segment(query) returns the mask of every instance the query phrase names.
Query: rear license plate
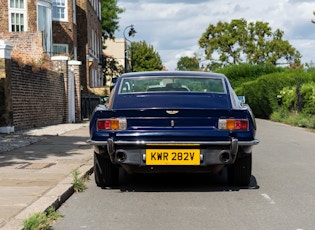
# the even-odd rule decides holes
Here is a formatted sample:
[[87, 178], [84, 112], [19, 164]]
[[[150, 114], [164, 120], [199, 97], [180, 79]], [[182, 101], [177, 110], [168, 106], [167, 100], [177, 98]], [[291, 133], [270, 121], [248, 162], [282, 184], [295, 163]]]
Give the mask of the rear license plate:
[[149, 165], [200, 165], [200, 149], [146, 149], [146, 164]]

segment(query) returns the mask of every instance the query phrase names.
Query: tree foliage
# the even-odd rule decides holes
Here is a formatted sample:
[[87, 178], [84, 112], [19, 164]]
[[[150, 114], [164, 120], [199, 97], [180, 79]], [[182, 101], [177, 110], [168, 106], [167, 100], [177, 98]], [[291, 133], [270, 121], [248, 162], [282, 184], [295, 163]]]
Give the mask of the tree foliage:
[[131, 44], [128, 48], [128, 55], [131, 62], [131, 69], [135, 72], [145, 71], [162, 70], [163, 68], [162, 62], [159, 53], [155, 51], [154, 47], [153, 46], [148, 44], [144, 41], [139, 41], [141, 42], [131, 42]]
[[253, 64], [263, 64], [282, 65], [299, 66], [301, 65], [300, 61], [301, 55], [288, 41], [283, 39], [284, 32], [279, 29], [273, 31], [267, 22], [248, 22], [244, 19], [234, 19], [229, 23], [220, 21], [216, 25], [210, 24], [199, 40], [200, 47], [204, 49], [206, 58], [216, 64], [220, 64], [224, 66], [232, 64], [246, 63]]
[[177, 70], [188, 71], [196, 71], [200, 69], [199, 66], [199, 60], [196, 56], [192, 57], [184, 56], [185, 57], [181, 57], [177, 63]]
[[[121, 75], [124, 71], [124, 67], [121, 65], [119, 63], [116, 58], [114, 58], [110, 56], [105, 56], [104, 64], [103, 68], [105, 75], [106, 76], [112, 78]], [[104, 77], [104, 85], [106, 85], [106, 77]]]
[[117, 4], [117, 0], [102, 0], [102, 8], [101, 12], [102, 16], [102, 29], [103, 35], [105, 39], [109, 38], [114, 39], [114, 35], [115, 31], [119, 28], [119, 23], [118, 19], [119, 19], [118, 15], [124, 12], [124, 9], [118, 7]]

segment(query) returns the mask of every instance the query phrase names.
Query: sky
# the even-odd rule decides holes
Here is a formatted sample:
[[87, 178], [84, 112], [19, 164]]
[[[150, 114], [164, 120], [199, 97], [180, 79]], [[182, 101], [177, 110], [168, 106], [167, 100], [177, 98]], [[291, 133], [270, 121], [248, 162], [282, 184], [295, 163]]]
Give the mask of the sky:
[[273, 31], [277, 29], [284, 31], [284, 35], [283, 39], [286, 40], [302, 54], [302, 63], [315, 63], [315, 24], [311, 23], [311, 19], [315, 19], [313, 12], [315, 9], [315, 0], [223, 0], [118, 0], [118, 6], [126, 11], [119, 15], [119, 29], [115, 34], [115, 38], [124, 38], [123, 30], [128, 26], [133, 25], [137, 33], [133, 38], [128, 37], [128, 28], [125, 34], [129, 40], [137, 42], [144, 41], [152, 46], [159, 54], [162, 60], [163, 65], [169, 70], [176, 70], [178, 60], [182, 57], [187, 56], [192, 57], [195, 53], [199, 56], [205, 53], [198, 45], [198, 41], [210, 23], [216, 25], [218, 21], [229, 22], [234, 19], [244, 18], [247, 22], [251, 22], [259, 21], [268, 22]]

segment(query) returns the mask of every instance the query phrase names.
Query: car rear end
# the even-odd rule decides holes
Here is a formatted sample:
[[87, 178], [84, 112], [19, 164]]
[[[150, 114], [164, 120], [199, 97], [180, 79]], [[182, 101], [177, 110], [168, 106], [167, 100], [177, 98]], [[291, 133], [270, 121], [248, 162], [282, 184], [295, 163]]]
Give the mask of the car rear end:
[[[237, 159], [251, 154], [253, 145], [259, 143], [255, 138], [256, 127], [255, 121], [247, 107], [243, 107], [232, 99], [228, 82], [223, 78], [216, 76], [222, 82], [223, 88], [218, 92], [190, 92], [191, 87], [179, 85], [186, 90], [177, 91], [173, 90], [169, 91], [131, 92], [123, 92], [122, 85], [116, 89], [115, 94], [107, 107], [96, 109], [90, 124], [91, 139], [88, 141], [94, 145], [96, 154], [108, 156], [112, 164], [121, 166], [129, 172], [218, 172], [225, 166], [234, 164]], [[146, 87], [150, 90], [154, 87]], [[122, 79], [119, 84], [123, 84]]]

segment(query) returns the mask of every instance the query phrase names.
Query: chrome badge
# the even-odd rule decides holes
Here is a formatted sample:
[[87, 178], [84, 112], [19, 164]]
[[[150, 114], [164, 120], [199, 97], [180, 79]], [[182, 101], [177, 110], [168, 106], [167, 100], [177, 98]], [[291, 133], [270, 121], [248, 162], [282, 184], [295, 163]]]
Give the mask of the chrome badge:
[[169, 114], [173, 115], [178, 113], [180, 111], [176, 110], [166, 110], [166, 113]]

